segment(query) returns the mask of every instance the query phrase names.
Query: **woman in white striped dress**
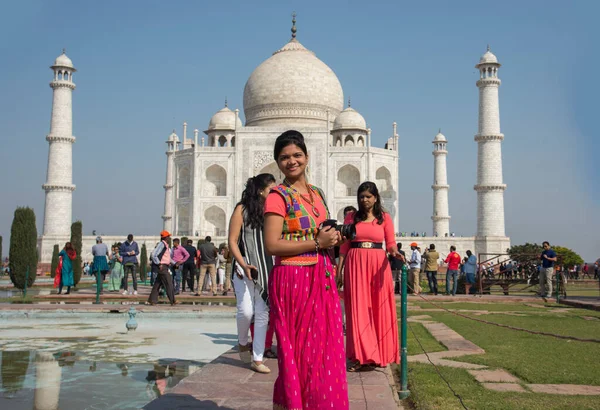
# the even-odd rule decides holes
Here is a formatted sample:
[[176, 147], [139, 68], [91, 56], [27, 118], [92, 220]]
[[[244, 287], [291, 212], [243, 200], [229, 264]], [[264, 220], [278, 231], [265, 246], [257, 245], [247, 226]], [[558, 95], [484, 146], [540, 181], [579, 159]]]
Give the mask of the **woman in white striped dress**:
[[[253, 370], [260, 373], [270, 373], [270, 369], [263, 363], [265, 344], [269, 317], [268, 302], [268, 276], [273, 264], [272, 257], [266, 253], [263, 234], [264, 218], [263, 214], [264, 202], [270, 191], [277, 184], [272, 174], [260, 174], [248, 179], [242, 198], [236, 207], [230, 220], [229, 233], [229, 247], [234, 259], [232, 269], [233, 284], [237, 303], [237, 320], [239, 349], [242, 360], [250, 364]], [[254, 318], [254, 335], [251, 348], [248, 343], [248, 334], [253, 316]]]

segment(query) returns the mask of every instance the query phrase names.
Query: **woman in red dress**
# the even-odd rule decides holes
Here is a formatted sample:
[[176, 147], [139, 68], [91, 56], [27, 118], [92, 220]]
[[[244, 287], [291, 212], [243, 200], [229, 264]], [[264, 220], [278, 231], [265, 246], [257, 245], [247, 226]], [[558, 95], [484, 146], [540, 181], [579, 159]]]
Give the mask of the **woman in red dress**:
[[390, 256], [401, 258], [395, 242], [393, 222], [389, 214], [383, 211], [377, 186], [371, 182], [363, 182], [358, 189], [358, 212], [347, 215], [344, 222], [356, 224], [356, 236], [353, 240], [342, 245], [340, 252], [340, 267], [344, 272], [344, 301], [347, 324], [346, 331], [347, 336], [346, 356], [352, 362], [349, 367], [350, 372], [358, 370], [364, 365], [385, 366], [389, 363], [399, 363], [399, 353], [397, 319], [391, 269], [386, 254], [386, 249]]

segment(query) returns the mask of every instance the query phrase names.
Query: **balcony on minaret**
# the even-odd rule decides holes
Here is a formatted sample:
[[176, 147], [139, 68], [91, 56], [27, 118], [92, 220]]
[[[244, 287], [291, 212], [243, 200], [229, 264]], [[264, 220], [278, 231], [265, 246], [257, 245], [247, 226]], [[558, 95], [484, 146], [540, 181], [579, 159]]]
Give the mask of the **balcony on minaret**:
[[489, 44], [487, 50], [481, 57], [479, 63], [475, 66], [479, 71], [480, 75], [480, 79], [477, 83], [478, 86], [489, 84], [499, 84], [500, 80], [498, 78], [498, 70], [501, 65], [498, 61], [497, 57], [491, 52]]

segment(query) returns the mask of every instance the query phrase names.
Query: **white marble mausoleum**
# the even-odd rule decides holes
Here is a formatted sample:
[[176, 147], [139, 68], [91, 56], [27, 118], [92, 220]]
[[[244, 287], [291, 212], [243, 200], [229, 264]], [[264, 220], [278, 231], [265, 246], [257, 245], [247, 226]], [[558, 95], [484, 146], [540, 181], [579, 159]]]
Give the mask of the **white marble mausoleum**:
[[[398, 160], [399, 138], [394, 121], [384, 147], [374, 147], [365, 117], [345, 102], [342, 86], [334, 71], [297, 40], [294, 18], [291, 40], [265, 60], [250, 74], [243, 91], [244, 123], [238, 109], [231, 110], [227, 103], [210, 118], [206, 127], [200, 123], [188, 133], [188, 124], [184, 122], [180, 136], [173, 131], [167, 138], [165, 188], [163, 227], [175, 236], [186, 236], [197, 240], [210, 234], [218, 244], [226, 241], [228, 221], [249, 177], [266, 172], [272, 173], [279, 181], [282, 177], [273, 158], [273, 148], [276, 137], [286, 130], [295, 129], [304, 134], [309, 152], [309, 181], [324, 190], [332, 217], [342, 220], [344, 207], [357, 204], [356, 191], [360, 183], [369, 180], [378, 184], [384, 207], [392, 216], [397, 231], [402, 231], [402, 219], [398, 214], [399, 165]], [[478, 145], [477, 180], [475, 187], [477, 201], [477, 232], [475, 236], [458, 238], [450, 236], [450, 218], [448, 198], [449, 185], [446, 166], [450, 143], [440, 131], [433, 139], [433, 182], [432, 236], [415, 238], [397, 238], [406, 247], [415, 240], [423, 248], [432, 242], [443, 255], [452, 244], [462, 254], [469, 248], [477, 254], [502, 253], [511, 245], [505, 233], [504, 198], [501, 146], [504, 136], [500, 131], [498, 90], [501, 83], [498, 74], [500, 63], [489, 47], [476, 66], [479, 72], [479, 125], [475, 140]], [[75, 142], [72, 130], [72, 93], [75, 89], [73, 64], [63, 51], [51, 67], [54, 75], [50, 85], [53, 90], [51, 129], [46, 138], [49, 143], [47, 179], [43, 186], [46, 196], [43, 233], [38, 242], [40, 262], [50, 263], [54, 243], [62, 246], [69, 240], [72, 215], [72, 197], [75, 187], [72, 183], [72, 147]], [[95, 236], [83, 236], [83, 260], [90, 261]], [[159, 240], [158, 236], [135, 236], [141, 247], [144, 242], [150, 251]], [[103, 238], [105, 243], [124, 240], [128, 232]]]

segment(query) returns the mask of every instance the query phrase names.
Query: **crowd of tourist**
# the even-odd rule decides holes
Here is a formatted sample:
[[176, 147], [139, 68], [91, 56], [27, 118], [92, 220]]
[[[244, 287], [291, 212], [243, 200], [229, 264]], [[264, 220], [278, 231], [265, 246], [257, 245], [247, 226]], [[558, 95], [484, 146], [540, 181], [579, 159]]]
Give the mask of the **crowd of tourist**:
[[[150, 281], [151, 286], [156, 286], [156, 297], [151, 293], [148, 303], [156, 305], [159, 293], [164, 294], [168, 297], [172, 304], [176, 304], [174, 296], [186, 292], [186, 285], [189, 293], [199, 296], [208, 288], [212, 291], [213, 296], [218, 296], [217, 291], [226, 297], [231, 289], [230, 271], [231, 259], [227, 246], [221, 246], [218, 250], [214, 245], [210, 236], [205, 237], [204, 243], [197, 248], [193, 246], [193, 241], [189, 239], [182, 245], [179, 238], [171, 238], [171, 234], [165, 230], [161, 234], [161, 241], [157, 243], [148, 260], [149, 266], [147, 277]], [[109, 251], [108, 246], [103, 243], [102, 237], [98, 236], [95, 244], [92, 248], [93, 262], [83, 264], [83, 274], [95, 276], [100, 281], [99, 292], [104, 293], [102, 284], [107, 282], [108, 292], [120, 292], [124, 295], [138, 295], [138, 282], [139, 264], [145, 262], [139, 260], [140, 248], [130, 233], [124, 243], [115, 243]], [[161, 274], [160, 265], [169, 257], [169, 265], [167, 270]], [[133, 291], [128, 290], [130, 274], [133, 285]], [[167, 281], [165, 274], [171, 279]], [[63, 258], [58, 258], [61, 263]], [[166, 282], [170, 282], [169, 287]]]

